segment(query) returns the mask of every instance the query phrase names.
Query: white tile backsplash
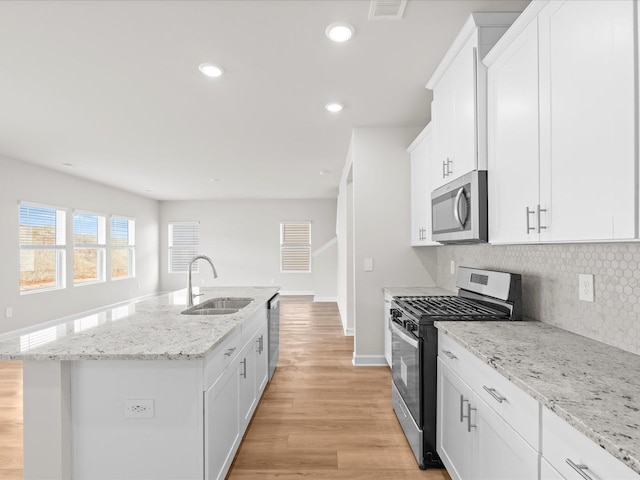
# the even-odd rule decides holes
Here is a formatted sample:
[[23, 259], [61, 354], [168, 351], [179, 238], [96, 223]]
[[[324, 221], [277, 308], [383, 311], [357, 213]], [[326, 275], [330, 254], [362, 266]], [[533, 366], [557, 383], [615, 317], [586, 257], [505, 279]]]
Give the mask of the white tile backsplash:
[[[437, 247], [438, 265], [438, 285], [446, 289], [455, 290], [455, 277], [450, 272], [451, 259], [455, 261], [455, 265], [492, 269], [522, 274], [523, 307], [524, 315], [640, 355], [640, 255], [640, 243], [614, 243], [607, 244], [519, 245], [457, 245]], [[578, 300], [578, 274], [594, 274], [594, 303]]]

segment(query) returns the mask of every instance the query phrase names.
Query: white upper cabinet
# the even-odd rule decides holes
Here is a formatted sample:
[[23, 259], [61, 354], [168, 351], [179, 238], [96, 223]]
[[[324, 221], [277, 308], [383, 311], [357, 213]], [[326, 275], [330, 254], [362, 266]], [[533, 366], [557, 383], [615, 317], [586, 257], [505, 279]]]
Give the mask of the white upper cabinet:
[[433, 188], [433, 173], [431, 169], [433, 152], [431, 124], [429, 124], [419, 135], [408, 148], [411, 164], [411, 246], [440, 245], [431, 238], [432, 227], [431, 220], [431, 192]]
[[486, 157], [486, 69], [481, 60], [518, 16], [518, 13], [473, 13], [465, 24], [431, 78], [426, 87], [433, 90], [432, 119], [434, 139], [434, 158], [432, 162], [433, 180], [432, 189], [437, 188], [473, 170], [487, 168]]
[[626, 240], [636, 238], [636, 111], [633, 0], [571, 0], [567, 1], [534, 1], [484, 61], [488, 66], [488, 158], [490, 243], [552, 242]]

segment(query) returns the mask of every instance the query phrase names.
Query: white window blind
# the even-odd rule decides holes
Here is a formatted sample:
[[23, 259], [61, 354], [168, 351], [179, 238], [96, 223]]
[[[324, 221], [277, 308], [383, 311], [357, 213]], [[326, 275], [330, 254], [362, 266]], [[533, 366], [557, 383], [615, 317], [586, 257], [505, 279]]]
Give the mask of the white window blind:
[[73, 216], [74, 265], [74, 284], [78, 285], [105, 281], [106, 228], [106, 217], [102, 215], [78, 211], [74, 211]]
[[[189, 263], [194, 256], [198, 255], [199, 247], [199, 222], [170, 222], [168, 225], [168, 257], [169, 273], [178, 273], [187, 272]], [[192, 272], [198, 272], [198, 263], [195, 263], [192, 268]]]
[[112, 216], [111, 219], [111, 279], [121, 279], [135, 277], [135, 219], [117, 216]]
[[281, 239], [280, 243], [281, 261], [281, 272], [311, 272], [311, 223], [307, 221], [302, 222], [281, 222]]
[[19, 287], [21, 293], [65, 287], [66, 222], [66, 210], [58, 208], [21, 202], [19, 206], [20, 275]]

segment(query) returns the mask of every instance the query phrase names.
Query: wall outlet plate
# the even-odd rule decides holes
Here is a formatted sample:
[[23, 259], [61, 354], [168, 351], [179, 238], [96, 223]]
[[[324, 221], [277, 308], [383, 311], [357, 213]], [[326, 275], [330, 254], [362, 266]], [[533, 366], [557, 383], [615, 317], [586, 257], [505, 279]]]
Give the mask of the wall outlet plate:
[[455, 273], [455, 262], [456, 261], [452, 260], [450, 262], [450, 272], [453, 276]]
[[594, 278], [592, 274], [579, 274], [579, 300], [589, 302], [594, 302]]
[[154, 418], [154, 399], [124, 399], [124, 414], [125, 418]]

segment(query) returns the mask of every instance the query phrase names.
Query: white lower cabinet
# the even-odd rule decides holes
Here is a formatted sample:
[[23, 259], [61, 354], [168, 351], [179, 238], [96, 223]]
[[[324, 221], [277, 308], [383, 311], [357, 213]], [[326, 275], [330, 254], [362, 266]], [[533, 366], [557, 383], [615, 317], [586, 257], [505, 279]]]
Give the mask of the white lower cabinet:
[[[640, 476], [624, 464], [548, 409], [543, 407], [542, 414], [542, 460], [549, 464], [544, 467], [550, 472], [549, 477], [541, 476], [543, 480], [547, 478], [563, 478], [569, 480], [589, 479], [594, 480], [639, 480]], [[552, 476], [554, 470], [558, 472], [556, 477]]]
[[540, 463], [540, 474], [541, 472], [540, 479], [543, 480], [565, 480], [565, 478], [554, 468], [548, 463], [543, 456]]
[[257, 397], [260, 398], [261, 394], [264, 390], [267, 384], [269, 378], [268, 376], [269, 372], [268, 349], [268, 325], [264, 324], [256, 335], [254, 341], [254, 345], [256, 353], [256, 381]]
[[211, 387], [205, 393], [204, 410], [205, 420], [205, 478], [218, 480], [224, 478], [228, 469], [232, 462], [241, 438], [240, 430], [239, 397], [239, 365], [236, 363], [225, 371]]
[[437, 449], [452, 479], [514, 480], [521, 479], [538, 480], [538, 453], [503, 419], [486, 403], [476, 395], [470, 387], [440, 359], [438, 359], [438, 386]]
[[256, 405], [256, 373], [255, 350], [253, 340], [249, 340], [239, 355], [238, 368], [239, 368], [240, 388], [239, 402], [240, 406], [240, 422], [243, 432], [250, 420]]

